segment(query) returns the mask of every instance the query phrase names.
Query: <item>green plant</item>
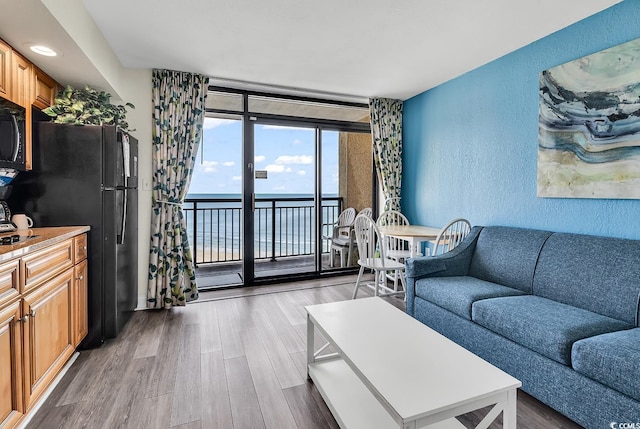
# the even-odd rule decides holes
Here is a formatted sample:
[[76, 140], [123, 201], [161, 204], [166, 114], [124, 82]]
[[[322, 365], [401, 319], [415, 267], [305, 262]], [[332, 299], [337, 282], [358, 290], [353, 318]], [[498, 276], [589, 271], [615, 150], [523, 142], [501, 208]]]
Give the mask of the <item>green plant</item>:
[[115, 105], [110, 103], [110, 94], [103, 91], [98, 91], [86, 85], [83, 89], [76, 89], [70, 86], [68, 86], [57, 93], [54, 105], [43, 110], [44, 113], [54, 118], [53, 122], [58, 123], [82, 125], [116, 125], [124, 130], [128, 130], [128, 124], [126, 121], [126, 107], [134, 109], [134, 105], [130, 103], [123, 105]]

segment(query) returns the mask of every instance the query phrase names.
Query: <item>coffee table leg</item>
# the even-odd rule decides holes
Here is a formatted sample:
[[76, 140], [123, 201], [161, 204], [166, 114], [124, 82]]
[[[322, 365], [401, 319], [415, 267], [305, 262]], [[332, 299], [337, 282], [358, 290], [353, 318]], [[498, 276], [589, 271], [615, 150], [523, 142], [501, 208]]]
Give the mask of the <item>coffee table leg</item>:
[[517, 409], [517, 391], [518, 390], [514, 389], [507, 392], [507, 402], [503, 411], [503, 429], [516, 429]]
[[307, 380], [311, 380], [309, 373], [309, 365], [314, 363], [314, 357], [315, 353], [314, 348], [314, 326], [308, 314], [307, 315]]

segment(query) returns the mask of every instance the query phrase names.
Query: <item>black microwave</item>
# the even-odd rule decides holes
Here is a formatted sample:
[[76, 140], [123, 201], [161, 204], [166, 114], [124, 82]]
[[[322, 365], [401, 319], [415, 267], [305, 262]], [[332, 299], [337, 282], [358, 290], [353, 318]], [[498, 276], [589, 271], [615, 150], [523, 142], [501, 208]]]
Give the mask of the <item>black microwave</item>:
[[26, 109], [23, 107], [1, 97], [0, 98], [0, 168], [10, 168], [20, 170], [26, 170], [26, 164], [25, 153], [26, 149], [25, 129], [26, 121]]

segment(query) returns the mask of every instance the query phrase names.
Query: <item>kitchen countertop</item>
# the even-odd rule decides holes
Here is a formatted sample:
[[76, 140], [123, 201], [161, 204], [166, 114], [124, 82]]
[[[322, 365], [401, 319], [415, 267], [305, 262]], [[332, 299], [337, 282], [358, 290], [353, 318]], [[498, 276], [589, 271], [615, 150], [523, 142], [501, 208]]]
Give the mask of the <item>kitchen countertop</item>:
[[11, 245], [0, 245], [0, 262], [7, 261], [26, 254], [66, 240], [74, 236], [81, 234], [90, 230], [90, 226], [65, 226], [61, 227], [55, 227], [33, 228], [25, 230], [19, 230], [0, 234], [0, 238], [17, 234], [21, 236], [21, 240]]

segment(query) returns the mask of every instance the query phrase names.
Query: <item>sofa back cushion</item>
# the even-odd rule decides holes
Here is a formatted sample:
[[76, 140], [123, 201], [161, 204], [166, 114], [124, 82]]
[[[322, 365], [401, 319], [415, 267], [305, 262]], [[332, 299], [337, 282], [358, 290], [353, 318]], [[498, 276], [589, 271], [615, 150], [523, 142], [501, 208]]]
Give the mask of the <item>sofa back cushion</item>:
[[500, 284], [508, 287], [518, 289], [528, 294], [532, 293], [532, 287], [533, 275], [540, 251], [545, 241], [552, 233], [548, 231], [542, 231], [509, 227], [500, 227], [484, 227], [479, 235], [474, 253], [470, 264], [469, 275], [487, 281]]
[[637, 326], [640, 294], [640, 241], [623, 239], [563, 233], [554, 233], [546, 241], [542, 249], [534, 276], [533, 293], [537, 295], [607, 316]]

